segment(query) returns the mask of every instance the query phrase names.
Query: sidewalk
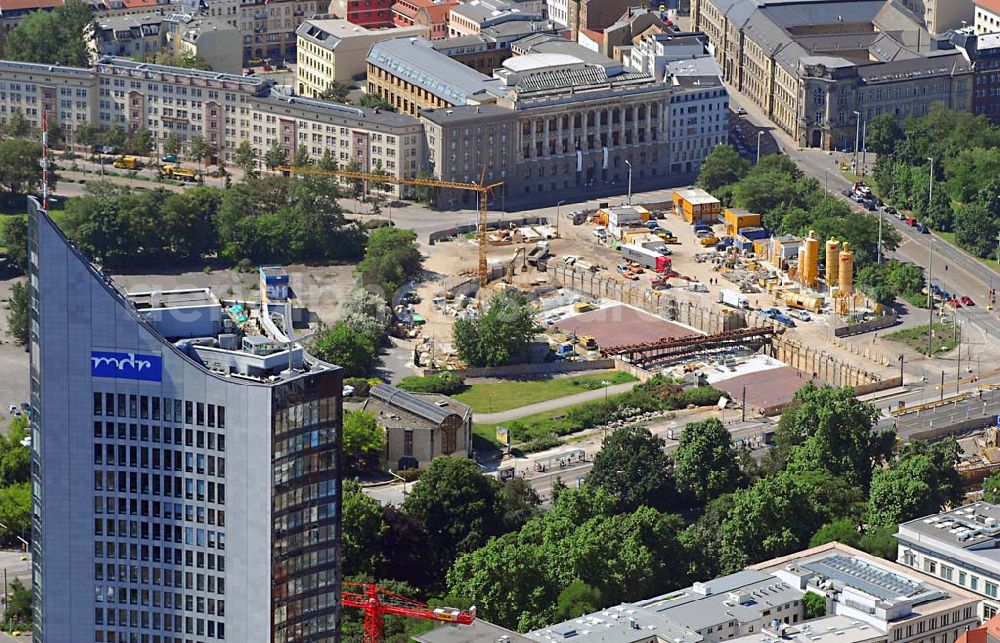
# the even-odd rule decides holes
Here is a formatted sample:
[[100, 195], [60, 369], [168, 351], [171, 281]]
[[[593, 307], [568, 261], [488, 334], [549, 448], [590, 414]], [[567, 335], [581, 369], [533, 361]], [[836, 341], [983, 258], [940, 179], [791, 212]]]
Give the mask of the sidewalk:
[[639, 382], [633, 381], [588, 391], [511, 409], [506, 411], [487, 414], [475, 414], [475, 423], [489, 424], [512, 421], [527, 416], [599, 399], [612, 395], [628, 392]]

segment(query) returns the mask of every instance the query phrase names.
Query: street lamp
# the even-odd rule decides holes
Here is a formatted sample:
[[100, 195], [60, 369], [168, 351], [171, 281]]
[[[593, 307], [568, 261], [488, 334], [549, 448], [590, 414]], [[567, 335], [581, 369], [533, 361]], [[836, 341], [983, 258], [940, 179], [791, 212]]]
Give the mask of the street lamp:
[[764, 133], [762, 130], [757, 132], [757, 141], [756, 160], [756, 164], [759, 164], [760, 156], [761, 142], [761, 138]]
[[628, 188], [627, 204], [631, 206], [632, 182], [632, 165], [630, 160], [626, 159], [625, 162], [628, 167]]
[[387, 472], [394, 478], [398, 480], [403, 483], [403, 488], [402, 492], [404, 497], [407, 495], [406, 484], [406, 480], [402, 477], [394, 472], [390, 469], [387, 469]]
[[[933, 251], [933, 235], [929, 235], [928, 247], [929, 251], [927, 289], [927, 298], [929, 314], [928, 335], [928, 357], [933, 358], [932, 344], [933, 326], [933, 297], [931, 285], [932, 281]], [[929, 185], [928, 210], [929, 210], [933, 192], [934, 161], [933, 157], [927, 157], [929, 164]]]
[[557, 237], [559, 234], [559, 230], [561, 215], [561, 208], [562, 203], [563, 205], [567, 201], [563, 200], [557, 203], [557, 216], [556, 227]]
[[860, 111], [854, 110], [853, 113], [856, 117], [856, 139], [854, 149], [854, 172], [856, 176], [858, 173], [858, 151], [860, 143], [860, 133], [861, 115]]

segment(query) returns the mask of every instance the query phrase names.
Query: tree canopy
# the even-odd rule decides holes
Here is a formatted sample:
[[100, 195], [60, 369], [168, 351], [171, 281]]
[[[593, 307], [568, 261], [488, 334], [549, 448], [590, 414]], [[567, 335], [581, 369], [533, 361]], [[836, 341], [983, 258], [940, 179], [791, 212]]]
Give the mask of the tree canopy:
[[645, 428], [632, 426], [616, 430], [604, 441], [601, 449], [595, 457], [593, 467], [586, 479], [587, 485], [602, 489], [616, 499], [617, 506], [620, 511], [631, 511], [641, 506], [647, 506], [663, 510], [670, 508], [674, 503], [673, 463], [665, 451], [665, 442]]
[[453, 344], [460, 357], [470, 366], [498, 366], [522, 359], [525, 355], [529, 344], [535, 335], [534, 310], [523, 293], [513, 289], [506, 289], [494, 295], [485, 311], [476, 318], [461, 318], [456, 321], [453, 328]]
[[64, 5], [58, 6], [51, 11], [35, 11], [26, 15], [6, 37], [3, 47], [4, 58], [26, 62], [79, 67], [88, 67], [90, 63], [88, 44], [96, 29], [93, 15], [88, 5], [81, 0], [67, 0]]
[[702, 503], [708, 502], [721, 495], [734, 491], [741, 486], [744, 480], [729, 431], [715, 418], [700, 422], [690, 423], [685, 426], [677, 448], [673, 455], [674, 465], [673, 469], [678, 489], [683, 497], [688, 494]]

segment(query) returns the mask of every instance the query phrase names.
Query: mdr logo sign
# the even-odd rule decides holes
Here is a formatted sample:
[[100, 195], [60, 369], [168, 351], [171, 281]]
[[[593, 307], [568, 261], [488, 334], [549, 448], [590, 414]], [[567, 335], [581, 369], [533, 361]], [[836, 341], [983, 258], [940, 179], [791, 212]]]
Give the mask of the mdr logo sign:
[[162, 377], [162, 357], [157, 355], [98, 351], [91, 351], [91, 369], [93, 377], [139, 380], [143, 381], [160, 382]]

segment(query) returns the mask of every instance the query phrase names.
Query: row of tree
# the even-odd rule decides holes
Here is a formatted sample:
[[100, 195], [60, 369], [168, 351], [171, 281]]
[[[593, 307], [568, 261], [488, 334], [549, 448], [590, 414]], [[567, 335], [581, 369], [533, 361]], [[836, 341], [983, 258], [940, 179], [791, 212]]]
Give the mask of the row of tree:
[[[715, 148], [703, 162], [696, 184], [710, 192], [728, 206], [743, 208], [762, 215], [764, 227], [777, 234], [805, 235], [811, 230], [815, 231], [820, 239], [832, 237], [849, 242], [855, 254], [855, 263], [860, 266], [874, 262], [878, 254], [879, 228], [876, 216], [870, 213], [854, 214], [845, 202], [826, 193], [815, 179], [804, 177], [791, 159], [784, 155], [763, 156], [758, 164], [751, 166], [732, 146], [722, 145]], [[895, 250], [900, 240], [899, 235], [888, 226], [884, 226], [882, 233], [883, 252]]]
[[878, 153], [874, 174], [875, 181], [882, 198], [900, 208], [910, 209], [932, 227], [943, 232], [954, 232], [958, 245], [981, 258], [996, 257], [1000, 227], [1000, 180], [994, 171], [1000, 161], [1000, 128], [983, 117], [935, 106], [927, 115], [907, 119], [901, 126], [890, 113], [872, 119], [868, 129], [868, 148]]
[[856, 400], [851, 389], [805, 386], [779, 422], [774, 448], [760, 464], [733, 443], [728, 430], [715, 419], [687, 425], [674, 453], [666, 454], [664, 442], [644, 428], [622, 428], [607, 438], [583, 484], [573, 490], [557, 483], [551, 511], [540, 512], [535, 494], [519, 479], [503, 485], [482, 476], [472, 462], [443, 458], [435, 460], [399, 509], [381, 507], [354, 490], [344, 510], [345, 572], [406, 582], [408, 590], [460, 607], [476, 604], [485, 619], [523, 631], [615, 604], [670, 591], [687, 584], [743, 569], [747, 565], [836, 539], [889, 558], [895, 558], [894, 530], [898, 522], [931, 512], [961, 496], [961, 484], [954, 468], [959, 449], [954, 441], [897, 445], [893, 433], [873, 430], [877, 413], [871, 405]]

